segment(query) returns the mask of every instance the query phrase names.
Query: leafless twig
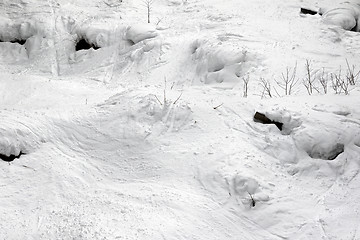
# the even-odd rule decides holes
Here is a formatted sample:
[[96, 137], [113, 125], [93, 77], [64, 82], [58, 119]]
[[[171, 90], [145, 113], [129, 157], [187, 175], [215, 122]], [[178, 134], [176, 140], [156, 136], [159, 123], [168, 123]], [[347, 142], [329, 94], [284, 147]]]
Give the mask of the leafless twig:
[[299, 79], [297, 78], [296, 77], [297, 64], [296, 62], [294, 68], [287, 67], [286, 70], [285, 75], [283, 72], [279, 81], [277, 80], [275, 80], [276, 83], [280, 88], [284, 90], [284, 94], [287, 95], [291, 95], [295, 86], [297, 85]]
[[263, 89], [262, 91], [261, 98], [264, 98], [266, 95], [270, 97], [270, 98], [272, 97], [271, 88], [270, 82], [261, 77], [260, 80], [260, 85], [261, 85]]
[[150, 15], [152, 8], [152, 6], [154, 2], [154, 0], [143, 0], [143, 3], [147, 10], [147, 18], [149, 24], [150, 22]]
[[325, 77], [325, 72], [324, 67], [322, 71], [322, 72], [318, 79], [322, 87], [324, 94], [327, 94], [328, 90], [328, 75], [327, 73]]
[[243, 84], [244, 82], [243, 87], [243, 97], [245, 97], [245, 99], [248, 95], [248, 87], [250, 78], [248, 74], [247, 77], [243, 77], [242, 80], [243, 78]]
[[215, 107], [212, 108], [215, 109], [215, 110], [223, 105], [223, 103], [221, 103], [221, 104]]
[[347, 71], [346, 75], [347, 81], [348, 81], [350, 85], [355, 85], [357, 80], [360, 73], [360, 69], [358, 72], [355, 72], [355, 67], [353, 64], [351, 69], [350, 66], [347, 59], [346, 58], [347, 67]]

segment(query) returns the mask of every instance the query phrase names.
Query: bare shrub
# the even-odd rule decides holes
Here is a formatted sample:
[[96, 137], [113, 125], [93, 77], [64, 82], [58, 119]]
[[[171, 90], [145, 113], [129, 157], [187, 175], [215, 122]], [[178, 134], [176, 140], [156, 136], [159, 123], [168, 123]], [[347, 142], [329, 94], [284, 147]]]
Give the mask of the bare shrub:
[[329, 79], [328, 74], [325, 74], [325, 72], [324, 68], [323, 68], [321, 73], [318, 78], [319, 82], [321, 85], [322, 89], [325, 95], [326, 93], [327, 95], [328, 89], [328, 83]]
[[[281, 76], [280, 80], [275, 80], [276, 84], [282, 89], [284, 90], [284, 95], [291, 95], [298, 82], [299, 79], [296, 76], [297, 64], [296, 62], [294, 68], [286, 67], [286, 69], [285, 73], [282, 73]], [[275, 89], [275, 90], [280, 97], [280, 95]]]
[[351, 90], [354, 90], [350, 88], [352, 84], [351, 83], [351, 79], [348, 78], [346, 74], [345, 79], [342, 75], [341, 70], [341, 66], [337, 74], [331, 74], [332, 87], [335, 92], [335, 94], [339, 94], [344, 93], [345, 95], [349, 95]]
[[242, 78], [243, 82], [243, 97], [245, 97], [245, 99], [248, 95], [248, 89], [250, 78], [248, 74], [247, 76]]
[[347, 80], [345, 81], [349, 82], [350, 85], [355, 85], [360, 73], [360, 69], [357, 73], [355, 70], [355, 64], [354, 66], [353, 64], [351, 68], [348, 61], [346, 58], [347, 67], [346, 78]]
[[[161, 106], [163, 106], [164, 109], [168, 108], [171, 104], [175, 105], [180, 99], [182, 96], [183, 92], [180, 93], [180, 94], [175, 101], [171, 101], [167, 99], [167, 81], [165, 77], [164, 80], [164, 85], [163, 94], [163, 98], [162, 102], [155, 94], [155, 97]], [[174, 85], [174, 83], [173, 83], [170, 89], [172, 90]]]
[[341, 66], [337, 74], [335, 73], [331, 73], [330, 78], [331, 78], [332, 88], [335, 92], [335, 94], [340, 94], [342, 91], [342, 87], [341, 87], [343, 80], [342, 81], [341, 70]]
[[317, 92], [321, 92], [316, 88], [315, 84], [317, 77], [316, 71], [312, 68], [311, 63], [309, 60], [306, 60], [305, 69], [306, 67], [306, 76], [303, 80], [303, 84], [305, 87], [309, 95], [312, 95], [314, 90], [316, 90]]
[[147, 20], [149, 24], [150, 22], [150, 16], [152, 8], [152, 6], [155, 0], [143, 0], [143, 5], [146, 7], [147, 11]]
[[262, 91], [261, 98], [264, 98], [266, 96], [270, 97], [271, 99], [272, 95], [271, 85], [269, 81], [263, 78], [260, 78], [260, 85], [261, 85], [263, 89]]
[[350, 83], [349, 79], [346, 78], [341, 80], [343, 80], [341, 83], [341, 87], [344, 92], [345, 95], [349, 95], [351, 90], [350, 88], [349, 88], [351, 84]]

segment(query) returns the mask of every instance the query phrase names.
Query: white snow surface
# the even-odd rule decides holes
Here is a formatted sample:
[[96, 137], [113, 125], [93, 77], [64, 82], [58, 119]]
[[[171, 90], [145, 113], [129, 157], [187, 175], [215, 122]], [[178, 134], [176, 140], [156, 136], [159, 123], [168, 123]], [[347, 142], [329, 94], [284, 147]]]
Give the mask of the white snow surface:
[[[330, 79], [339, 74], [344, 76], [348, 68], [360, 71], [360, 34], [350, 30], [358, 27], [360, 1], [306, 0], [271, 1], [251, 0], [154, 0], [151, 13], [151, 24], [147, 24], [147, 12], [141, 0], [47, 0], [1, 0], [0, 6], [0, 154], [8, 156], [26, 153], [11, 162], [0, 161], [0, 239], [237, 239], [340, 239], [349, 240], [360, 239], [360, 79], [348, 86], [349, 94], [336, 94]], [[313, 94], [309, 95], [302, 82], [306, 75], [305, 60], [311, 62], [311, 76], [327, 76], [329, 81], [326, 95], [317, 80]], [[277, 83], [296, 67], [297, 84], [289, 96]], [[283, 124], [282, 132], [273, 124], [267, 125], [252, 121], [257, 111]], [[81, 38], [100, 48], [75, 51], [75, 46]], [[300, 7], [319, 8], [323, 15], [300, 15]], [[265, 95], [260, 80], [270, 81], [273, 97]], [[248, 96], [244, 98], [244, 81], [249, 78]]]

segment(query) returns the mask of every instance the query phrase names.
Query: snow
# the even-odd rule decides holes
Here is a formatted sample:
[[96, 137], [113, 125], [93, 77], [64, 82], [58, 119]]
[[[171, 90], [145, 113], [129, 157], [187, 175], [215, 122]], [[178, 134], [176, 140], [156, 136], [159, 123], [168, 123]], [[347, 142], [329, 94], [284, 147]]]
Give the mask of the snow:
[[[147, 12], [141, 0], [106, 1], [64, 0], [39, 1], [31, 0], [23, 1], [3, 0], [0, 7], [0, 155], [25, 154], [11, 162], [0, 161], [0, 223], [0, 239], [332, 239], [360, 239], [359, 215], [360, 123], [359, 76], [354, 85], [349, 85], [349, 94], [336, 94], [333, 84], [335, 73], [345, 79], [354, 65], [354, 75], [359, 71], [360, 34], [354, 31], [358, 19], [359, 1], [305, 0], [274, 1], [162, 0], [153, 1], [151, 23], [147, 24]], [[318, 80], [314, 82], [313, 94], [309, 95], [302, 82], [307, 75], [305, 61], [311, 62], [311, 76], [328, 78], [327, 95]], [[290, 96], [277, 84], [288, 70], [296, 69], [296, 82]], [[255, 112], [261, 112], [272, 120], [284, 123], [281, 131], [273, 124], [262, 124], [253, 120]], [[75, 47], [80, 38], [99, 48], [76, 51]], [[264, 96], [261, 78], [269, 82], [273, 97]], [[319, 10], [322, 15], [300, 15], [300, 7]], [[249, 77], [248, 97], [244, 97], [244, 80]]]
[[339, 26], [346, 30], [351, 30], [353, 29], [358, 32], [359, 30], [357, 26], [358, 25], [360, 10], [360, 6], [344, 6], [346, 7], [339, 8], [335, 8], [325, 12], [324, 14], [324, 18], [326, 22], [334, 24]]
[[153, 38], [157, 36], [156, 30], [153, 26], [144, 24], [136, 24], [131, 26], [130, 26], [127, 28], [126, 35], [125, 34], [126, 39], [131, 41], [135, 44], [145, 40], [148, 39]]

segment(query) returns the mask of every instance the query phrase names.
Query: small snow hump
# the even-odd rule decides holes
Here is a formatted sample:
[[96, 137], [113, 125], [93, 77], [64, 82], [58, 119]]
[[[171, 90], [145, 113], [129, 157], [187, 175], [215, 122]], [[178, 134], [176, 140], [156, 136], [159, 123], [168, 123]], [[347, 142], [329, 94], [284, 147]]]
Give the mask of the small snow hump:
[[0, 153], [0, 159], [6, 162], [11, 162], [15, 159], [19, 159], [21, 157], [19, 156], [25, 155], [27, 154], [20, 151], [21, 152], [17, 155], [13, 155], [11, 154], [10, 156], [6, 156], [6, 155]]
[[345, 148], [344, 144], [338, 143], [337, 143], [333, 145], [325, 145], [325, 147], [323, 143], [323, 146], [315, 145], [308, 153], [311, 158], [327, 160], [335, 160], [340, 154], [344, 152], [344, 148]]

